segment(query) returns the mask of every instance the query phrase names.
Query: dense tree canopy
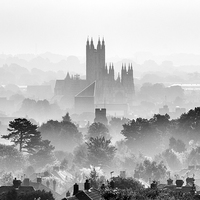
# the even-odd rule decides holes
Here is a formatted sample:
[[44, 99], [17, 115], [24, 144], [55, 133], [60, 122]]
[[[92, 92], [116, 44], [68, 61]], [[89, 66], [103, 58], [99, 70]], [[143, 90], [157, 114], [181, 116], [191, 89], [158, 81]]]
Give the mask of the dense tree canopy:
[[110, 121], [109, 122], [111, 129], [113, 129], [120, 132], [122, 129], [122, 125], [128, 122], [130, 120], [128, 119], [123, 117], [123, 118], [116, 117], [112, 117]]
[[39, 130], [40, 130], [43, 138], [51, 140], [52, 144], [56, 147], [57, 150], [72, 151], [77, 146], [82, 143], [83, 139], [81, 131], [80, 133], [77, 127], [71, 120], [68, 113], [63, 117], [63, 119], [62, 121], [58, 121], [50, 120], [43, 124], [42, 125]]
[[110, 139], [109, 131], [107, 127], [103, 124], [99, 122], [95, 122], [89, 126], [88, 131], [86, 138], [89, 139], [91, 137], [95, 138], [96, 137], [105, 137], [106, 139]]
[[8, 145], [0, 144], [0, 169], [2, 170], [15, 171], [21, 169], [24, 165], [24, 160], [23, 156], [14, 146]]
[[52, 145], [51, 145], [49, 140], [42, 140], [41, 143], [40, 147], [37, 152], [34, 152], [36, 153], [30, 155], [29, 158], [30, 163], [36, 167], [42, 167], [49, 163], [52, 163], [55, 159], [53, 153], [53, 151], [55, 147]]
[[86, 167], [88, 163], [87, 164], [88, 156], [88, 152], [87, 145], [84, 143], [80, 145], [75, 148], [73, 154], [74, 152], [74, 158], [73, 162], [77, 165], [79, 166]]
[[143, 163], [138, 164], [135, 170], [135, 172], [134, 176], [137, 177], [141, 178], [146, 181], [149, 181], [149, 177], [150, 178], [153, 180], [158, 180], [165, 179], [165, 178], [167, 174], [167, 168], [164, 164], [163, 162], [158, 163], [158, 164], [154, 161], [150, 162], [152, 161], [146, 159], [146, 160], [143, 161]]
[[128, 121], [128, 123], [123, 124], [123, 130], [122, 128], [121, 133], [126, 139], [126, 143], [130, 149], [135, 150], [139, 153], [140, 152], [150, 155], [154, 154], [159, 150], [163, 148], [163, 141], [165, 138], [169, 133], [171, 126], [171, 122], [169, 119], [169, 115], [165, 115], [155, 114], [152, 118], [148, 119], [144, 118], [139, 118]]
[[153, 117], [148, 120], [148, 119], [143, 118], [139, 118], [128, 121], [128, 123], [124, 124], [123, 123], [123, 128], [121, 132], [125, 137], [126, 139], [131, 140], [139, 140], [144, 138], [146, 138], [150, 133], [152, 138], [153, 134], [160, 133], [166, 133], [169, 127], [170, 123], [169, 119], [169, 115], [166, 114], [166, 115], [155, 114]]
[[131, 189], [135, 190], [142, 189], [143, 187], [141, 183], [137, 180], [132, 178], [124, 178], [117, 176], [119, 177], [113, 177], [112, 179], [114, 182], [115, 187], [121, 189]]
[[177, 118], [178, 126], [178, 132], [181, 133], [181, 132], [190, 136], [190, 138], [195, 138], [195, 136], [198, 136], [199, 139], [200, 125], [200, 107], [196, 107], [196, 108], [190, 110], [186, 113], [182, 114], [178, 120]]
[[169, 140], [169, 148], [174, 150], [175, 151], [180, 153], [186, 151], [186, 146], [182, 140], [178, 139], [177, 140], [173, 137], [172, 136]]
[[[24, 118], [19, 118], [12, 121], [11, 122], [10, 121], [8, 130], [11, 132], [7, 135], [2, 136], [2, 138], [9, 139], [13, 142], [15, 146], [19, 145], [19, 151], [22, 152], [22, 151], [28, 153], [30, 163], [37, 166], [38, 167], [43, 166], [49, 162], [53, 161], [53, 151], [55, 147], [51, 145], [49, 140], [42, 140], [42, 138], [37, 126], [33, 124], [28, 120]], [[11, 146], [2, 146], [4, 145], [0, 146], [4, 150], [1, 152], [5, 155], [2, 155], [1, 159], [2, 164], [3, 166], [3, 162], [5, 166], [8, 162], [13, 162], [13, 165], [11, 163], [11, 167], [12, 166], [18, 167], [16, 165], [20, 164], [23, 157], [18, 151]], [[4, 154], [9, 153], [9, 156]]]
[[87, 144], [88, 152], [88, 161], [91, 165], [96, 166], [108, 166], [113, 159], [115, 155], [116, 149], [115, 147], [111, 145], [111, 141], [110, 140], [106, 140], [104, 137], [98, 138], [100, 137], [92, 138], [94, 137], [90, 137], [89, 141], [85, 144]]
[[40, 191], [40, 190], [35, 191], [26, 193], [17, 193], [17, 191], [16, 190], [13, 190], [9, 191], [5, 193], [1, 194], [0, 198], [2, 199], [0, 200], [35, 200], [33, 199], [42, 200], [55, 200], [55, 198], [54, 198], [52, 193], [50, 192], [45, 192], [44, 190]]

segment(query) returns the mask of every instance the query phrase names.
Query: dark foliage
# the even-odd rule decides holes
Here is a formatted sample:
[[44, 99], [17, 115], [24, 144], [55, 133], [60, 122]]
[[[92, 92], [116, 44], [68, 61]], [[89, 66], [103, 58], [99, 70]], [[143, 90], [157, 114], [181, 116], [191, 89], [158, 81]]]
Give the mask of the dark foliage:
[[135, 121], [134, 119], [123, 125], [123, 128], [121, 132], [126, 138], [127, 140], [138, 141], [144, 140], [144, 139], [150, 135], [151, 135], [151, 137], [159, 135], [156, 133], [161, 133], [165, 134], [168, 130], [170, 123], [169, 119], [169, 115], [165, 114], [167, 115], [154, 114], [153, 118], [149, 119], [150, 120], [143, 118], [137, 118]]
[[19, 145], [19, 151], [25, 151], [29, 153], [35, 152], [40, 144], [41, 139], [41, 135], [39, 131], [36, 129], [38, 129], [37, 125], [32, 124], [30, 121], [24, 118], [18, 118], [13, 121], [10, 121], [8, 130], [9, 132], [9, 134], [7, 135], [3, 135], [2, 138], [10, 140], [16, 145]]
[[184, 193], [175, 191], [167, 190], [162, 190], [146, 188], [142, 188], [136, 191], [135, 190], [127, 189], [111, 189], [107, 188], [101, 191], [101, 193], [103, 198], [107, 200], [114, 200], [112, 199], [121, 200], [153, 200], [151, 199], [160, 200], [170, 200], [175, 199], [180, 200], [189, 200], [200, 199], [200, 196], [190, 193]]
[[137, 180], [132, 178], [126, 178], [116, 177], [112, 177], [112, 179], [114, 182], [115, 187], [121, 189], [127, 189], [138, 190], [143, 188], [142, 184]]
[[38, 151], [33, 154], [30, 155], [29, 158], [30, 163], [36, 167], [36, 168], [38, 167], [42, 167], [49, 163], [52, 163], [53, 162], [55, 158], [54, 159], [53, 151], [55, 147], [51, 145], [49, 140], [42, 140], [39, 148]]
[[15, 190], [12, 190], [8, 192], [3, 195], [0, 196], [1, 200], [32, 200], [40, 198], [40, 200], [55, 200], [51, 192], [40, 191], [40, 190], [32, 192], [26, 193], [19, 193]]
[[52, 144], [56, 147], [57, 150], [64, 150], [73, 151], [73, 150], [77, 145], [81, 144], [83, 140], [82, 135], [79, 131], [76, 125], [72, 122], [70, 117], [68, 113], [64, 116], [63, 115], [63, 120], [59, 122], [59, 121], [50, 120], [43, 124], [42, 125], [39, 130], [40, 130], [43, 138], [51, 140]]

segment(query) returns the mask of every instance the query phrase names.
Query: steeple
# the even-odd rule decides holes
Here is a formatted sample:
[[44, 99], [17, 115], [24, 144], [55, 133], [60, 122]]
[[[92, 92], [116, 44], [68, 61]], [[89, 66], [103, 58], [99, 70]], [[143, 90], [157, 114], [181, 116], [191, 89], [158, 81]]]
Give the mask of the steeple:
[[104, 38], [102, 40], [102, 49], [105, 49], [105, 45]]
[[91, 49], [94, 49], [93, 38], [91, 38]]
[[87, 38], [87, 43], [86, 44], [88, 48], [89, 45], [89, 38]]
[[111, 79], [114, 80], [114, 68], [113, 63], [111, 64], [110, 73]]
[[70, 80], [70, 75], [68, 71], [65, 79], [66, 80]]
[[107, 75], [108, 72], [107, 63], [105, 67], [106, 73]]
[[97, 49], [101, 49], [101, 45], [100, 38], [98, 40]]

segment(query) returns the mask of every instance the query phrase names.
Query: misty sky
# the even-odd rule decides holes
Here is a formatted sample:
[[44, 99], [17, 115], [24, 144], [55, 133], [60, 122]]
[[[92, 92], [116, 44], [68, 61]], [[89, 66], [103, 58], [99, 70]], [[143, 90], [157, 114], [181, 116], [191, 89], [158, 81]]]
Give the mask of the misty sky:
[[133, 53], [142, 51], [157, 54], [184, 53], [191, 53], [200, 54], [200, 0], [99, 0], [101, 1], [93, 0], [0, 0], [0, 53], [10, 54], [31, 53], [40, 53], [49, 52], [66, 55], [85, 56], [85, 45], [87, 36], [92, 36], [96, 44], [98, 36], [105, 38], [106, 46], [106, 53], [107, 57], [119, 56], [120, 57], [133, 57]]

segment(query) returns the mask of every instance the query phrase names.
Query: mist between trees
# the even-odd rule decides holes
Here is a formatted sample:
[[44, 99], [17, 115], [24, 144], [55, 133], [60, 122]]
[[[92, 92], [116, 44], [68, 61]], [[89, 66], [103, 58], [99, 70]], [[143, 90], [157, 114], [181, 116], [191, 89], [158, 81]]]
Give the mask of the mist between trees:
[[55, 170], [65, 172], [65, 176], [64, 181], [59, 181], [57, 190], [61, 192], [72, 183], [83, 181], [94, 168], [98, 171], [98, 176], [104, 176], [109, 177], [111, 170], [118, 174], [122, 171], [126, 171], [127, 175], [137, 178], [140, 178], [147, 182], [150, 178], [155, 180], [164, 181], [169, 177], [169, 172], [176, 172], [191, 165], [196, 165], [200, 163], [200, 146], [199, 144], [200, 138], [199, 134], [200, 130], [200, 107], [197, 107], [183, 114], [179, 118], [171, 120], [168, 114], [164, 115], [156, 114], [151, 118], [140, 118], [132, 119], [112, 117], [107, 125], [97, 122], [88, 125], [84, 130], [77, 126], [68, 113], [62, 117], [60, 121], [54, 120], [50, 120], [40, 125], [38, 125], [25, 118], [18, 118], [9, 122], [8, 130], [8, 134], [2, 135], [3, 139], [10, 141], [10, 145], [0, 144], [0, 165], [1, 185], [7, 185], [12, 184], [12, 178], [15, 176], [24, 176], [28, 177], [35, 173], [41, 173], [43, 172], [50, 173]]

